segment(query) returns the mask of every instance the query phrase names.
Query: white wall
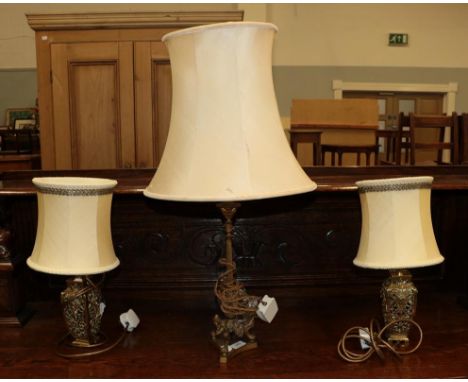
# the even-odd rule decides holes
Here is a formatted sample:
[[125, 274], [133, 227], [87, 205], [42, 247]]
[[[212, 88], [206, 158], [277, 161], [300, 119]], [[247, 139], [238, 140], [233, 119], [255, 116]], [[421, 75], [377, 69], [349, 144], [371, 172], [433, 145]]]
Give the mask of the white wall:
[[[272, 22], [280, 28], [276, 39], [273, 63], [277, 66], [349, 66], [410, 67], [436, 67], [463, 68], [468, 67], [468, 4], [270, 4], [243, 6], [250, 11], [246, 12], [246, 19]], [[409, 45], [405, 47], [388, 47], [388, 33], [409, 33]], [[260, 11], [259, 6], [265, 8]]]
[[[461, 68], [468, 67], [468, 49], [465, 44], [468, 37], [468, 4], [248, 4], [99, 4], [80, 4], [0, 4], [0, 69], [15, 68], [35, 68], [34, 34], [27, 24], [25, 13], [61, 13], [84, 12], [199, 10], [224, 10], [245, 9], [245, 20], [267, 21], [275, 23], [280, 29], [275, 44], [273, 61], [275, 66], [369, 66], [444, 67]], [[389, 32], [409, 33], [409, 47], [388, 47], [387, 42]]]
[[[28, 107], [33, 105], [36, 94], [36, 68], [34, 33], [27, 23], [25, 13], [122, 12], [128, 11], [215, 10], [223, 11], [241, 9], [245, 11], [245, 20], [274, 22], [279, 28], [273, 51], [273, 69], [276, 91], [282, 116], [288, 116], [291, 98], [333, 98], [331, 83], [335, 79], [364, 82], [433, 83], [457, 82], [459, 86], [457, 96], [457, 112], [468, 112], [468, 4], [267, 4], [263, 3], [191, 4], [83, 4], [0, 4], [0, 125], [2, 121], [2, 111], [8, 107]], [[389, 47], [386, 43], [390, 32], [408, 33], [410, 42], [408, 47]]]

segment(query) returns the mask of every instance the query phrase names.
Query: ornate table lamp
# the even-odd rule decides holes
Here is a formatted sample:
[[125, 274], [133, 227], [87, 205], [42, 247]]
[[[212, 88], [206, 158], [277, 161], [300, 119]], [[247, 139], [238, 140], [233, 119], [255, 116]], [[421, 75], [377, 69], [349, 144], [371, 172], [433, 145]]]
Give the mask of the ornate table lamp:
[[440, 253], [435, 238], [432, 226], [430, 203], [430, 195], [433, 178], [426, 176], [377, 180], [362, 181], [356, 182], [359, 191], [362, 213], [362, 219], [361, 238], [358, 253], [353, 262], [356, 266], [375, 269], [390, 269], [390, 277], [384, 281], [381, 292], [383, 316], [386, 324], [395, 323], [389, 327], [387, 339], [389, 343], [395, 346], [406, 347], [409, 341], [408, 334], [416, 309], [417, 290], [411, 280], [411, 273], [406, 269], [429, 266], [441, 263], [444, 259]]
[[[232, 251], [232, 219], [241, 201], [269, 198], [297, 194], [314, 190], [316, 186], [303, 171], [290, 149], [281, 124], [274, 91], [271, 68], [271, 52], [276, 26], [267, 23], [241, 22], [218, 24], [192, 28], [170, 33], [162, 37], [169, 50], [172, 70], [173, 92], [171, 122], [167, 141], [160, 165], [153, 179], [144, 192], [147, 197], [173, 201], [216, 202], [225, 219], [226, 243], [226, 254], [219, 262], [227, 269], [220, 276], [215, 287], [215, 292], [225, 317], [214, 316], [215, 330], [211, 335], [221, 351], [220, 362], [226, 362], [228, 358], [240, 351], [256, 347], [255, 337], [252, 330], [260, 298], [248, 295], [243, 287], [236, 279], [236, 269]], [[237, 339], [243, 339], [239, 346]]]
[[102, 274], [115, 268], [120, 264], [113, 249], [110, 224], [112, 193], [117, 181], [107, 179], [63, 177], [49, 177], [47, 178], [34, 178], [33, 182], [37, 189], [38, 207], [38, 224], [35, 244], [32, 254], [27, 260], [28, 266], [34, 270], [50, 274], [72, 276], [67, 282], [67, 287], [61, 294], [62, 307], [69, 334], [61, 345], [72, 352], [64, 355], [77, 356], [84, 349], [87, 353], [91, 347], [94, 353], [105, 346], [105, 338], [100, 330], [102, 311], [102, 298], [99, 284], [92, 281], [89, 275]]

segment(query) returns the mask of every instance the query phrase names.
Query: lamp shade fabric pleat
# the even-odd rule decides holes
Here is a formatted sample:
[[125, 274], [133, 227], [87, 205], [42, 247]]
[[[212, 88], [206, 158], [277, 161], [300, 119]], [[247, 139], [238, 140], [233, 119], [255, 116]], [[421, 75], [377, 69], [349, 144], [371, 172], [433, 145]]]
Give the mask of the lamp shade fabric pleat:
[[359, 267], [379, 269], [404, 269], [428, 266], [438, 264], [444, 260], [439, 251], [433, 231], [430, 204], [432, 177], [408, 177], [402, 178], [362, 181], [356, 182], [359, 191], [362, 215], [361, 237], [357, 256], [354, 260], [354, 264]]
[[162, 38], [168, 48], [171, 62], [173, 91], [171, 119], [168, 138], [160, 164], [153, 179], [144, 192], [147, 197], [179, 201], [237, 201], [267, 198], [302, 193], [314, 190], [317, 186], [304, 172], [291, 151], [281, 123], [276, 101], [272, 76], [272, 48], [276, 27], [269, 23], [239, 22], [217, 24], [186, 29], [167, 34]]
[[46, 273], [65, 275], [88, 275], [106, 272], [115, 268], [120, 264], [115, 254], [112, 241], [110, 220], [111, 214], [112, 190], [118, 184], [115, 180], [92, 178], [62, 177], [49, 177], [47, 178], [34, 178], [33, 182], [37, 189], [38, 209], [38, 224], [35, 244], [32, 254], [27, 260], [28, 266], [35, 270]]

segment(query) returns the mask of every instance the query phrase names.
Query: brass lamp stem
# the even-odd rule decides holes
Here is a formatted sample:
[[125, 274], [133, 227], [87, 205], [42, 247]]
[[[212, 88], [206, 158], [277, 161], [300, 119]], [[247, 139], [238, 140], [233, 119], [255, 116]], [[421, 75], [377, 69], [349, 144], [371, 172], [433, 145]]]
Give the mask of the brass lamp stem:
[[258, 347], [253, 330], [257, 307], [260, 301], [259, 297], [248, 295], [243, 285], [236, 280], [236, 265], [233, 258], [233, 218], [241, 204], [237, 203], [219, 203], [217, 206], [221, 211], [225, 220], [224, 224], [225, 236], [225, 256], [218, 261], [227, 269], [218, 277], [215, 287], [215, 294], [218, 300], [221, 310], [225, 317], [223, 318], [216, 314], [213, 320], [216, 329], [211, 333], [213, 341], [220, 351], [220, 363], [226, 363], [229, 358], [241, 352]]
[[[233, 239], [233, 224], [232, 220], [237, 211], [240, 206], [240, 203], [220, 203], [216, 205], [221, 211], [225, 220], [224, 226], [225, 230], [225, 256], [227, 264], [234, 264], [233, 255], [232, 245]], [[231, 282], [234, 277], [234, 275], [231, 273], [227, 275]]]

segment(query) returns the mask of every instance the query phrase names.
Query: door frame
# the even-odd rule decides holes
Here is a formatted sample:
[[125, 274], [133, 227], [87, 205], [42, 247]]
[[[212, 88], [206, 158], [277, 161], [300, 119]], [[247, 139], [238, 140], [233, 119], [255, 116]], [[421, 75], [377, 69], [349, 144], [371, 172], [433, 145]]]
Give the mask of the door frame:
[[458, 82], [452, 82], [441, 84], [428, 84], [406, 83], [386, 83], [364, 82], [347, 82], [340, 80], [332, 80], [332, 87], [334, 95], [334, 99], [343, 99], [343, 91], [363, 91], [378, 92], [421, 93], [438, 93], [443, 94], [443, 112], [449, 115], [455, 111], [456, 95], [458, 88]]

